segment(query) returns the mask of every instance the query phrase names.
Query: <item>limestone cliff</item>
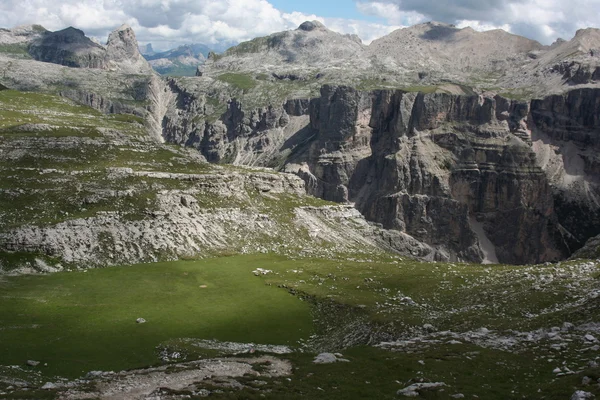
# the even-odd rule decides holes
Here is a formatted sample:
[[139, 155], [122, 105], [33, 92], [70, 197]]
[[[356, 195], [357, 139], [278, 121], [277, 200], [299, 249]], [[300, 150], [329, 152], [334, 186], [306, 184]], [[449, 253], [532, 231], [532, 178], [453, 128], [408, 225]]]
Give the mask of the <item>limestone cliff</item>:
[[[433, 249], [432, 256], [437, 259], [522, 263], [550, 261], [566, 257], [594, 233], [595, 222], [575, 240], [572, 232], [582, 215], [570, 218], [565, 213], [564, 195], [573, 191], [559, 191], [539, 150], [538, 136], [545, 130], [551, 141], [566, 129], [570, 131], [569, 143], [590, 141], [590, 136], [574, 126], [586, 126], [593, 131], [596, 121], [583, 115], [597, 115], [593, 91], [586, 97], [573, 92], [565, 97], [529, 102], [510, 100], [493, 94], [482, 96], [463, 96], [440, 93], [414, 93], [397, 90], [361, 91], [345, 86], [323, 86], [319, 98], [292, 100], [248, 111], [237, 99], [230, 100], [224, 113], [214, 122], [205, 118], [211, 107], [206, 98], [185, 90], [174, 80], [170, 87], [177, 99], [163, 122], [163, 133], [168, 141], [195, 147], [210, 161], [257, 165], [273, 165], [273, 160], [285, 160], [284, 171], [295, 173], [304, 180], [309, 193], [327, 200], [353, 203], [370, 220], [409, 235]], [[550, 114], [540, 111], [544, 107], [552, 109], [558, 122], [544, 122]], [[591, 172], [595, 167], [594, 157], [586, 164]], [[593, 202], [586, 199], [583, 203], [589, 209]]]
[[[399, 91], [376, 91], [372, 95], [369, 126], [372, 130], [371, 155], [360, 161], [350, 175], [348, 197], [368, 219], [382, 223], [384, 227], [403, 231], [423, 242], [438, 248], [440, 258], [458, 258], [475, 261], [484, 259], [480, 243], [490, 241], [494, 246], [491, 257], [501, 262], [526, 263], [557, 259], [566, 256], [566, 250], [560, 241], [559, 226], [554, 213], [552, 195], [545, 175], [535, 163], [535, 156], [527, 142], [522, 140], [522, 126], [519, 122], [527, 115], [525, 106], [497, 98], [458, 96], [446, 94], [418, 94]], [[483, 224], [484, 238], [475, 225]], [[346, 114], [340, 112], [337, 117], [343, 119]], [[339, 170], [346, 172], [345, 166], [339, 166]]]
[[537, 161], [547, 174], [554, 193], [556, 213], [567, 233], [566, 238], [571, 249], [575, 250], [583, 246], [590, 237], [600, 234], [600, 158], [598, 154], [600, 147], [600, 89], [575, 89], [563, 95], [548, 96], [542, 100], [532, 100], [529, 118], [535, 150], [538, 156]]

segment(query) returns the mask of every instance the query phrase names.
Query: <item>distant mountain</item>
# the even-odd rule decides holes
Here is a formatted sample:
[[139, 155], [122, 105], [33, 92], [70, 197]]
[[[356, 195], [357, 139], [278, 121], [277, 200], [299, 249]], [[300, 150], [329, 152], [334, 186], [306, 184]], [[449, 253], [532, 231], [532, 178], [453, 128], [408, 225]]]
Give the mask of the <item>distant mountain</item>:
[[155, 53], [155, 52], [151, 43], [149, 43], [145, 46], [141, 46], [140, 44], [139, 49], [140, 53], [145, 56], [146, 55], [154, 55]]
[[197, 67], [205, 63], [206, 59], [211, 51], [210, 48], [202, 44], [197, 44], [183, 45], [171, 50], [155, 53], [151, 43], [140, 49], [143, 55], [149, 62], [156, 71], [163, 75], [182, 76], [194, 76], [196, 71]]
[[371, 68], [371, 62], [366, 56], [366, 47], [357, 35], [345, 35], [329, 30], [321, 23], [317, 21], [306, 21], [296, 29], [277, 33], [264, 37], [259, 37], [230, 48], [222, 54], [210, 57], [206, 65], [208, 70], [249, 71], [271, 74], [294, 80], [305, 80], [323, 71], [328, 70], [332, 71], [332, 75], [339, 76], [341, 70], [349, 74], [361, 74]]
[[139, 53], [137, 40], [133, 31], [128, 25], [124, 24], [110, 34], [106, 45], [100, 44], [85, 36], [84, 32], [73, 27], [69, 27], [59, 31], [51, 32], [38, 25], [18, 27], [13, 29], [0, 29], [0, 49], [2, 53], [18, 54], [22, 57], [44, 62], [63, 65], [68, 67], [113, 70], [138, 74], [149, 73], [151, 69], [148, 63]]

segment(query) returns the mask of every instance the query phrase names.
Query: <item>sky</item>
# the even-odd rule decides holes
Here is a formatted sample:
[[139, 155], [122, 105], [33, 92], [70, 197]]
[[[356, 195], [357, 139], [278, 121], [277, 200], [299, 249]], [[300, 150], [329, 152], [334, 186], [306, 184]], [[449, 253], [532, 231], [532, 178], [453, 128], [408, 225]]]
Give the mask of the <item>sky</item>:
[[300, 1], [280, 0], [0, 0], [0, 27], [8, 28], [26, 24], [39, 24], [50, 30], [58, 30], [71, 26], [81, 29], [88, 35], [104, 42], [110, 31], [125, 23], [133, 27], [140, 44], [152, 43], [155, 49], [165, 50], [186, 43], [202, 43], [219, 50], [252, 38], [295, 28], [306, 20], [318, 20], [335, 32], [357, 34], [366, 44], [396, 29], [432, 20], [464, 27], [469, 26], [480, 31], [498, 28], [549, 44], [558, 38], [570, 39], [579, 28], [600, 27], [600, 0], [343, 0], [304, 0]]

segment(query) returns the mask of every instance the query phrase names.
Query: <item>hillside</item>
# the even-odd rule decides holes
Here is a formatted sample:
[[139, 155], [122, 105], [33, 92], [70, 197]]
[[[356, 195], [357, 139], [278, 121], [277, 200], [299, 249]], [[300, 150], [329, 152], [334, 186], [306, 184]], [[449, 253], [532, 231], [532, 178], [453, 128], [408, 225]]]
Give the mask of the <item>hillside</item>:
[[[336, 33], [317, 22], [305, 22], [296, 29], [244, 42], [219, 55], [212, 53], [194, 77], [159, 76], [141, 55], [134, 31], [125, 24], [112, 32], [106, 45], [96, 44], [75, 28], [50, 33], [37, 25], [0, 31], [0, 290], [0, 398], [86, 399], [282, 398], [301, 399], [405, 398], [560, 399], [599, 395], [600, 262], [597, 258], [600, 233], [600, 139], [600, 96], [595, 69], [597, 30], [581, 30], [574, 39], [548, 46], [501, 31], [477, 32], [432, 22], [403, 29], [365, 46], [355, 37]], [[167, 54], [152, 54], [158, 60], [199, 55], [184, 46]]]

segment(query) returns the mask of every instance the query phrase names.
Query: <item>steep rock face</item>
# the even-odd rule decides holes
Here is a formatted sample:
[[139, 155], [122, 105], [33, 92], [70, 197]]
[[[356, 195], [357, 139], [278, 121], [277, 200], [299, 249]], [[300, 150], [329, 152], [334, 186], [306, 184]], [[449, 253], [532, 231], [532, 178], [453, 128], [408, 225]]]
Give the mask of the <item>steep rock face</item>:
[[289, 141], [292, 135], [299, 134], [308, 123], [309, 100], [291, 100], [284, 103], [248, 109], [236, 98], [221, 99], [226, 105], [225, 111], [217, 117], [218, 109], [204, 94], [189, 90], [176, 79], [168, 79], [168, 86], [173, 98], [162, 122], [164, 139], [169, 142], [196, 148], [212, 163], [230, 163], [242, 165], [277, 166], [283, 156], [288, 153], [291, 145], [296, 139]]
[[369, 142], [370, 138], [370, 130], [368, 126], [371, 109], [371, 98], [368, 93], [361, 92], [348, 87], [339, 87], [326, 85], [321, 88], [321, 97], [312, 100], [309, 105], [310, 125], [310, 137], [314, 138], [305, 149], [289, 159], [285, 171], [294, 172], [303, 177], [306, 182], [309, 193], [325, 199], [340, 202], [349, 202], [349, 195], [348, 184], [359, 162], [370, 154]]
[[114, 68], [132, 73], [152, 73], [152, 68], [139, 52], [139, 46], [133, 29], [126, 24], [124, 24], [109, 35], [106, 47], [106, 60], [109, 68]]
[[235, 98], [229, 101], [226, 112], [214, 123], [194, 117], [207, 115], [209, 105], [204, 97], [187, 91], [172, 80], [171, 89], [176, 95], [175, 106], [163, 121], [163, 134], [168, 141], [198, 148], [208, 161], [260, 165], [268, 165], [274, 160], [285, 158], [284, 171], [295, 173], [303, 179], [310, 194], [335, 202], [354, 202], [361, 213], [384, 228], [406, 233], [429, 248], [433, 259], [531, 263], [554, 260], [568, 256], [569, 252], [563, 240], [564, 233], [555, 214], [553, 192], [544, 171], [538, 166], [530, 132], [530, 104], [494, 96], [462, 96], [439, 93], [425, 94], [391, 90], [364, 92], [349, 87], [324, 85], [319, 98], [290, 100], [283, 104], [248, 111]]
[[568, 243], [572, 251], [577, 250], [591, 237], [600, 234], [600, 158], [598, 154], [600, 147], [600, 89], [577, 89], [562, 95], [549, 96], [541, 100], [532, 100], [531, 105], [530, 122], [534, 144], [540, 164], [548, 176], [555, 196], [556, 213], [567, 233]]
[[246, 111], [235, 98], [229, 102], [227, 110], [221, 118], [221, 123], [207, 126], [200, 144], [201, 151], [210, 162], [239, 162], [239, 158], [248, 155], [252, 158], [252, 152], [257, 156], [270, 146], [271, 141], [281, 142], [283, 137], [279, 135], [280, 131], [274, 133], [274, 135], [263, 135], [262, 133], [283, 128], [288, 124], [289, 119], [282, 106], [272, 106]]
[[[526, 141], [528, 105], [500, 98], [382, 91], [363, 93], [347, 87], [324, 87], [321, 98], [311, 103], [311, 124], [315, 137], [304, 154], [304, 167], [295, 171], [302, 177], [313, 194], [337, 201], [354, 201], [358, 209], [370, 220], [380, 223], [386, 228], [402, 231], [435, 248], [437, 259], [459, 259], [481, 261], [484, 257], [481, 247], [483, 242], [492, 244], [494, 248], [485, 250], [500, 262], [525, 263], [558, 259], [567, 255], [554, 214], [552, 195], [545, 174], [535, 163], [535, 155]], [[360, 148], [369, 140], [371, 149]], [[291, 159], [292, 167], [298, 164], [298, 159]]]
[[165, 83], [158, 77], [154, 75], [147, 76], [139, 76], [132, 78], [129, 84], [131, 99], [123, 100], [109, 97], [86, 88], [80, 88], [66, 89], [59, 91], [59, 95], [70, 99], [80, 104], [87, 105], [104, 113], [111, 114], [129, 114], [139, 116], [145, 120], [145, 124], [152, 138], [159, 142], [164, 142], [163, 131], [163, 121], [169, 104], [171, 100], [171, 92], [167, 90]]
[[35, 59], [39, 61], [55, 63], [71, 67], [86, 68], [106, 68], [105, 49], [85, 36], [84, 31], [70, 27], [63, 30], [54, 32], [48, 32], [31, 43], [28, 48], [29, 54]]

